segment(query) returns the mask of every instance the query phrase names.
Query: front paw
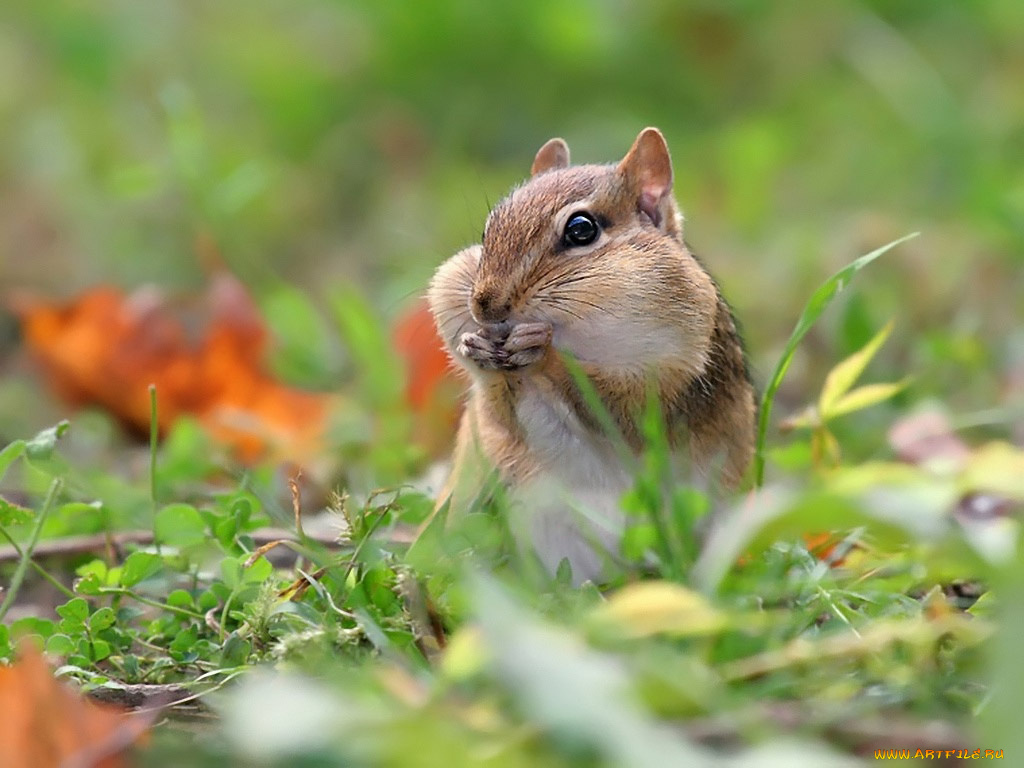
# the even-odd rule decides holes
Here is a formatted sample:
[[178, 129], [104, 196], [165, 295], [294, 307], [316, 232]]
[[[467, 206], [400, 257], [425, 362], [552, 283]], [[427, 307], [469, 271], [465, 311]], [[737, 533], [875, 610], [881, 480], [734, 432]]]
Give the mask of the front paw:
[[542, 359], [550, 345], [552, 339], [553, 329], [549, 323], [523, 323], [513, 326], [503, 345], [504, 351], [507, 356], [506, 367], [511, 370], [521, 368], [532, 364]]
[[504, 324], [486, 327], [476, 332], [462, 334], [457, 349], [458, 353], [475, 363], [484, 370], [515, 371], [535, 363], [541, 359], [550, 345], [552, 337], [552, 327], [546, 323], [522, 323], [510, 327]]
[[473, 362], [481, 368], [487, 370], [499, 370], [504, 369], [508, 358], [501, 348], [500, 344], [488, 338], [486, 332], [482, 330], [475, 332], [462, 334], [457, 349], [458, 353]]

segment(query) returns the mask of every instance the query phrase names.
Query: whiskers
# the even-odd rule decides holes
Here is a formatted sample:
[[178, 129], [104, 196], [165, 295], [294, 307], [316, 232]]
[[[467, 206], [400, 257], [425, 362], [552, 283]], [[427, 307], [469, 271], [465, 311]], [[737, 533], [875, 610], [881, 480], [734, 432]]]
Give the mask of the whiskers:
[[542, 319], [554, 325], [557, 318], [551, 316], [552, 314], [551, 310], [561, 315], [567, 315], [579, 320], [583, 320], [583, 316], [573, 309], [569, 303], [560, 299], [547, 296], [542, 299], [538, 299], [536, 303], [541, 306], [532, 306], [533, 311], [542, 316]]
[[[580, 292], [574, 291], [559, 290], [549, 292], [546, 297], [547, 301], [556, 303], [563, 307], [569, 307], [574, 305], [585, 306], [595, 311], [611, 316], [616, 314], [607, 308], [587, 299], [581, 298]], [[581, 317], [577, 313], [576, 317]]]
[[580, 262], [570, 264], [560, 263], [548, 266], [540, 274], [531, 276], [534, 286], [527, 298], [525, 304], [532, 312], [542, 315], [549, 322], [554, 322], [560, 319], [571, 318], [583, 321], [586, 315], [593, 312], [614, 316], [614, 312], [592, 300], [593, 289], [588, 287], [588, 283], [604, 279], [600, 273], [586, 271], [580, 272]]
[[471, 314], [468, 310], [462, 313], [457, 313], [453, 320], [458, 320], [460, 316], [463, 320], [458, 327], [450, 337], [456, 343], [469, 326], [474, 322]]

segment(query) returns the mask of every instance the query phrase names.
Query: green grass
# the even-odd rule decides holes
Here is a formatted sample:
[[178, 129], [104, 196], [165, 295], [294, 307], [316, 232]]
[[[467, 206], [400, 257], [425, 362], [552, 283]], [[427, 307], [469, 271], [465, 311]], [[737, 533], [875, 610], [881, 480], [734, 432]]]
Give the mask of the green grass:
[[[262, 764], [323, 765], [325, 760], [385, 765], [422, 764], [424, 749], [443, 765], [661, 765], [668, 759], [730, 765], [777, 750], [792, 765], [820, 765], [822, 749], [858, 753], [890, 745], [895, 732], [914, 745], [935, 738], [927, 723], [941, 720], [955, 749], [977, 744], [996, 710], [990, 665], [1006, 593], [988, 592], [959, 601], [943, 590], [953, 583], [1015, 583], [1000, 536], [1015, 554], [1018, 526], [1008, 520], [956, 523], [951, 510], [965, 493], [1000, 493], [1024, 501], [1017, 476], [1024, 454], [1000, 447], [977, 451], [973, 474], [875, 461], [772, 470], [772, 481], [747, 498], [710, 499], [671, 478], [665, 439], [654, 417], [644, 424], [649, 447], [636, 466], [636, 485], [623, 501], [629, 521], [622, 554], [626, 566], [603, 588], [572, 589], [564, 575], [549, 580], [510, 536], [500, 496], [484, 502], [444, 534], [421, 540], [412, 559], [405, 558], [408, 532], [425, 520], [433, 500], [410, 488], [378, 491], [360, 501], [338, 497], [329, 512], [343, 533], [333, 546], [299, 533], [286, 544], [288, 563], [274, 567], [252, 534], [283, 519], [264, 501], [274, 490], [258, 471], [211, 493], [204, 465], [162, 461], [168, 452], [202, 449], [186, 425], [150, 451], [151, 477], [138, 477], [138, 495], [153, 501], [149, 536], [107, 555], [58, 558], [59, 568], [74, 562], [73, 597], [56, 605], [56, 618], [26, 614], [0, 628], [0, 659], [11, 660], [19, 642], [33, 642], [63, 662], [57, 672], [86, 688], [178, 683], [221, 716], [197, 731], [164, 724], [142, 759], [197, 766], [258, 756]], [[30, 564], [59, 584], [33, 556], [43, 528], [53, 537], [90, 528], [117, 537], [126, 488], [83, 505], [96, 481], [62, 460], [59, 441], [76, 433], [64, 425], [3, 449], [0, 462], [17, 487], [50, 489], [38, 507], [4, 506], [0, 531], [10, 542], [25, 541], [0, 614], [16, 602]], [[842, 283], [884, 247], [843, 270], [812, 297], [777, 370], [776, 387], [796, 346]], [[848, 389], [881, 344], [881, 335], [829, 382]], [[835, 530], [835, 548], [826, 561], [807, 551], [802, 534]], [[640, 577], [677, 586], [654, 593], [627, 586]], [[392, 365], [365, 355], [370, 382]], [[1006, 745], [1013, 734], [993, 726], [991, 744]], [[776, 741], [779, 732], [799, 734], [799, 743]]]
[[[253, 293], [273, 333], [272, 372], [287, 383], [341, 393], [321, 466], [310, 469], [300, 502], [308, 513], [330, 508], [340, 542], [307, 523], [295, 540], [258, 555], [266, 530], [295, 527], [287, 473], [277, 466], [237, 467], [187, 418], [148, 449], [126, 437], [105, 413], [68, 410], [47, 392], [21, 354], [14, 318], [0, 314], [0, 656], [9, 660], [22, 639], [43, 646], [81, 686], [181, 684], [217, 717], [178, 712], [157, 728], [143, 764], [604, 766], [765, 763], [761, 750], [781, 750], [784, 765], [829, 765], [877, 747], [1003, 749], [1009, 761], [1024, 753], [1023, 574], [1019, 552], [1021, 380], [1024, 274], [1020, 61], [1024, 6], [1015, 0], [897, 4], [860, 0], [815, 4], [674, 2], [368, 3], [316, 0], [297, 7], [242, 2], [98, 5], [10, 0], [0, 22], [0, 286], [65, 297], [102, 281], [198, 294], [212, 262], [225, 262]], [[622, 574], [603, 591], [548, 578], [510, 536], [499, 494], [481, 498], [456, 529], [408, 551], [408, 533], [429, 515], [434, 500], [417, 489], [430, 461], [417, 443], [388, 329], [444, 257], [476, 239], [489, 206], [524, 176], [537, 146], [562, 134], [578, 162], [614, 161], [647, 123], [661, 127], [670, 144], [688, 240], [711, 270], [740, 319], [763, 398], [754, 494], [715, 499], [673, 481], [657, 423], [644, 423], [650, 449], [636, 461]], [[966, 465], [897, 463], [889, 428], [926, 410], [942, 413], [970, 452]], [[808, 552], [804, 533], [836, 531], [829, 563]], [[970, 512], [981, 493], [1009, 500], [992, 518]], [[640, 576], [678, 587], [655, 595], [627, 589]], [[98, 548], [53, 550], [82, 537], [98, 537]], [[440, 654], [432, 641], [439, 623], [450, 642]]]

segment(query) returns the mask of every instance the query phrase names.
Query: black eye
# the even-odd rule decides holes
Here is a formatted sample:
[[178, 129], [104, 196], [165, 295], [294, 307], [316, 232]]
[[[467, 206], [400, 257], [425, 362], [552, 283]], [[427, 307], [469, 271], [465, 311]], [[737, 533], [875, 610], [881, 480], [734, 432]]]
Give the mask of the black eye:
[[578, 212], [571, 215], [566, 224], [563, 236], [564, 243], [569, 247], [589, 245], [595, 241], [601, 232], [598, 223], [588, 212]]

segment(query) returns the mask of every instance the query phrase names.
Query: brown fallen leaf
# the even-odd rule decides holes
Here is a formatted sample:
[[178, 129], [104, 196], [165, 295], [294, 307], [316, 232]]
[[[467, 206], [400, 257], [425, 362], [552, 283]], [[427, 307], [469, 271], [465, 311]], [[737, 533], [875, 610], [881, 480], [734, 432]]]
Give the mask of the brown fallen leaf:
[[22, 645], [17, 663], [9, 667], [0, 667], [0, 764], [6, 768], [52, 768], [74, 766], [78, 768], [119, 768], [130, 765], [126, 750], [143, 738], [156, 713], [129, 715], [119, 708], [95, 704], [55, 679], [40, 653], [28, 643]]
[[101, 405], [137, 434], [147, 434], [150, 421], [149, 385], [156, 385], [159, 400], [158, 425], [163, 433], [184, 413], [196, 416], [209, 434], [247, 464], [266, 458], [302, 462], [317, 454], [336, 395], [301, 391], [281, 384], [268, 372], [265, 361], [269, 336], [263, 318], [242, 284], [230, 272], [217, 271], [197, 308], [172, 303], [151, 287], [126, 295], [112, 287], [99, 286], [67, 302], [18, 297], [12, 305], [21, 320], [25, 344], [60, 397], [72, 406]]

